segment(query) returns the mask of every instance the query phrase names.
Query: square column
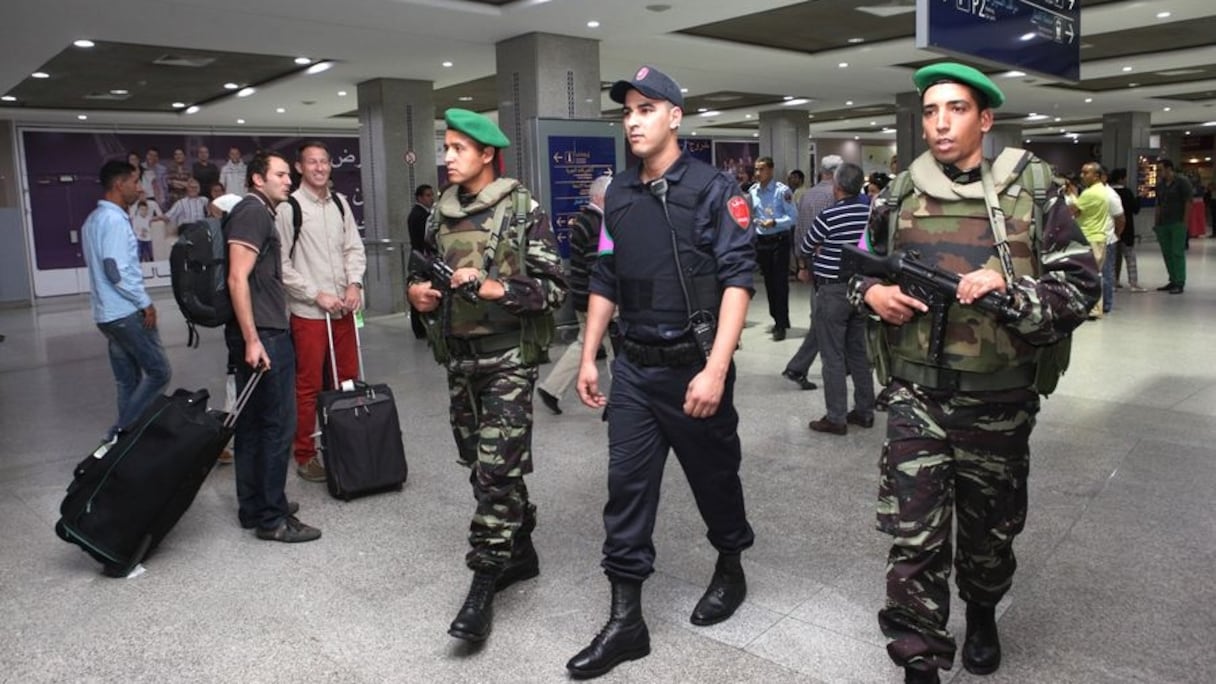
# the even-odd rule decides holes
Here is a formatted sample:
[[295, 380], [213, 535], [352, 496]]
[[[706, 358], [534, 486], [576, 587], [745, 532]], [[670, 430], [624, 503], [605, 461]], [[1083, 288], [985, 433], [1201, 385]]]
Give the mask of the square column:
[[906, 170], [913, 160], [928, 149], [923, 136], [922, 113], [922, 99], [917, 91], [896, 94], [896, 105], [897, 109], [895, 117], [896, 141], [896, 152], [898, 156], [898, 171]]
[[437, 184], [436, 174], [433, 83], [429, 81], [394, 79], [374, 79], [357, 84], [360, 123], [360, 154], [368, 264], [365, 285], [367, 308], [382, 313], [406, 311], [408, 306], [405, 296], [406, 265], [409, 245], [407, 218], [414, 204], [414, 189], [421, 184]]
[[759, 112], [759, 130], [760, 156], [771, 156], [774, 161], [774, 178], [783, 182], [791, 170], [801, 169], [810, 180], [814, 175], [814, 169], [809, 168], [809, 122], [808, 111], [804, 109], [782, 109]]
[[1116, 168], [1125, 168], [1128, 172], [1128, 187], [1135, 188], [1138, 184], [1138, 159], [1135, 150], [1150, 147], [1150, 114], [1146, 112], [1120, 112], [1103, 114], [1101, 162], [1109, 170]]

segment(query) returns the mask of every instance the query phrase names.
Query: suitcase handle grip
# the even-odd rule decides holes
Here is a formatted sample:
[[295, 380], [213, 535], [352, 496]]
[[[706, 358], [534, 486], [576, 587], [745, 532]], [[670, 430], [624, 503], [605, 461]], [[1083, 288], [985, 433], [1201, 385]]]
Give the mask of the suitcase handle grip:
[[[334, 338], [332, 320], [331, 314], [326, 310], [325, 315], [328, 337], [330, 360], [330, 366], [333, 377], [333, 389], [340, 389], [340, 382], [336, 360], [336, 349]], [[352, 324], [354, 328], [355, 339], [358, 358], [358, 376], [356, 380], [363, 381], [364, 377], [364, 367], [360, 336], [357, 320], [352, 318]], [[354, 314], [349, 314], [353, 317]]]
[[235, 400], [232, 410], [227, 416], [223, 423], [223, 427], [228, 428], [233, 428], [242, 411], [252, 395], [257, 385], [262, 378], [266, 371], [259, 368], [251, 377]]

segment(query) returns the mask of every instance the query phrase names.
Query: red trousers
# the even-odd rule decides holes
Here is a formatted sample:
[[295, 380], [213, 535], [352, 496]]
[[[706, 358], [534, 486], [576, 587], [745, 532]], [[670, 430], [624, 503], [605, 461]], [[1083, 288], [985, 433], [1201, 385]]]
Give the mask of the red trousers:
[[[329, 366], [330, 361], [328, 336], [325, 319], [309, 319], [292, 315], [290, 321], [296, 359], [296, 388], [297, 420], [293, 451], [296, 460], [301, 466], [314, 457], [316, 452], [314, 436], [317, 424], [316, 405], [318, 392], [333, 385], [333, 376]], [[353, 315], [333, 319], [333, 330], [339, 382], [358, 377], [358, 354]]]

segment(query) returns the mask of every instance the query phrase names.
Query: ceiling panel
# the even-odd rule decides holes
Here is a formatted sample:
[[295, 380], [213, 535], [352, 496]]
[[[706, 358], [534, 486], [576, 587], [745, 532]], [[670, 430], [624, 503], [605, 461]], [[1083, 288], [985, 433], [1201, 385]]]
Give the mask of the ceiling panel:
[[[859, 42], [869, 43], [911, 36], [915, 30], [915, 0], [878, 0], [864, 5], [852, 0], [819, 0], [812, 2], [803, 2], [775, 9], [684, 29], [681, 34], [808, 53], [844, 48]], [[889, 17], [863, 11], [867, 6], [880, 12], [893, 12]]]

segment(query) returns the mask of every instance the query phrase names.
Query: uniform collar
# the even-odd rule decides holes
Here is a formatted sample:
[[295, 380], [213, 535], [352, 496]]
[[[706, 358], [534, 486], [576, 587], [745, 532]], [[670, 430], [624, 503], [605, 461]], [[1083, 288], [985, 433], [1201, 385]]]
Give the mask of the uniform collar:
[[[687, 169], [691, 158], [687, 151], [682, 151], [680, 155], [665, 172], [662, 177], [667, 179], [669, 183], [679, 183]], [[642, 175], [643, 163], [639, 163], [636, 176], [630, 184], [634, 187], [642, 187], [648, 184], [641, 179]]]

